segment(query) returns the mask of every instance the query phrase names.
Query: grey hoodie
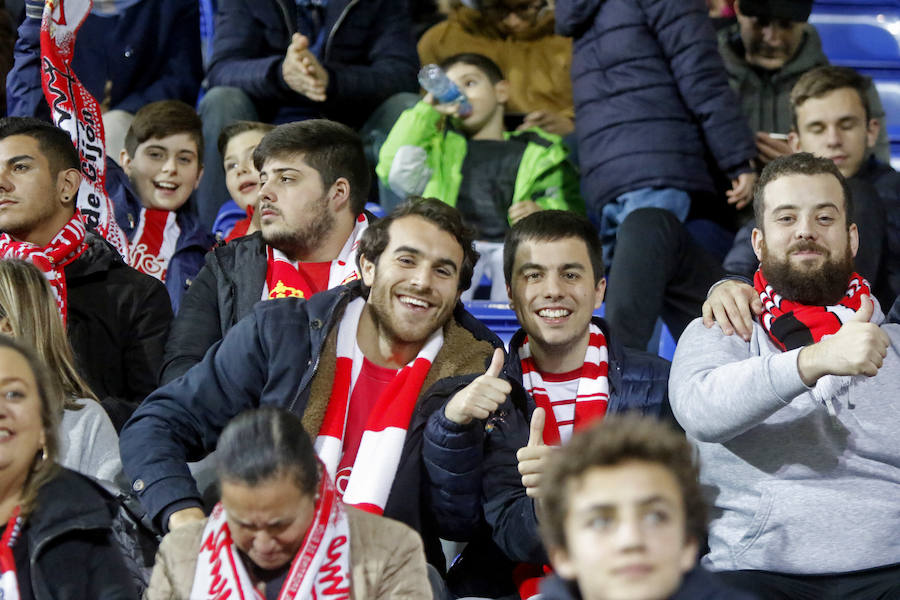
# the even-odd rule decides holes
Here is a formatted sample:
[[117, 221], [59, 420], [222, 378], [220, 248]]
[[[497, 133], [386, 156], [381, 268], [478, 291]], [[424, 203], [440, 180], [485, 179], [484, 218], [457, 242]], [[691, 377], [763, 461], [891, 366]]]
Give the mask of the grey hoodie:
[[[804, 385], [796, 367], [800, 349], [780, 353], [757, 323], [750, 341], [723, 335], [717, 326], [707, 330], [698, 318], [683, 332], [674, 357], [670, 379], [670, 403], [676, 417], [698, 449], [701, 463], [701, 481], [712, 509], [708, 554], [703, 564], [713, 570], [751, 569], [799, 574], [840, 573], [900, 563], [900, 325], [881, 325], [892, 341], [883, 365], [876, 377], [822, 377], [813, 389]], [[878, 307], [872, 321], [881, 324], [883, 315]]]

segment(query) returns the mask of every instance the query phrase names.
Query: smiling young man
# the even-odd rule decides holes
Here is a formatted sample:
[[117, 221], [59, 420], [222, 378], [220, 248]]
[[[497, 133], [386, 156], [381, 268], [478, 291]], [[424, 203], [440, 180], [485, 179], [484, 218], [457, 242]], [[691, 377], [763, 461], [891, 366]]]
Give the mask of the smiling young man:
[[328, 120], [307, 120], [277, 127], [262, 137], [253, 153], [254, 170], [258, 171], [258, 197], [255, 215], [259, 220], [260, 231], [217, 248], [206, 256], [206, 262], [186, 294], [169, 336], [161, 379], [164, 384], [173, 380], [201, 360], [208, 349], [261, 300], [291, 296], [307, 298], [318, 292], [346, 283], [358, 277], [355, 258], [361, 237], [369, 222], [364, 209], [370, 185], [369, 167], [359, 136], [347, 126]]
[[[469, 285], [475, 256], [470, 235], [455, 210], [435, 199], [418, 199], [402, 206], [364, 231], [358, 259], [362, 280], [317, 294], [308, 299], [286, 298], [259, 303], [194, 369], [150, 395], [120, 437], [123, 463], [142, 502], [161, 526], [169, 528], [201, 516], [199, 493], [185, 463], [212, 452], [219, 434], [229, 418], [248, 408], [263, 405], [282, 405], [301, 417], [345, 502], [405, 522], [422, 534], [430, 562], [442, 568], [444, 559], [437, 537], [455, 524], [434, 520], [422, 498], [421, 435], [428, 416], [443, 405], [422, 393], [428, 390], [456, 389], [473, 374], [481, 373], [500, 341], [458, 304], [459, 293]], [[275, 161], [261, 171], [280, 179]]]
[[[729, 582], [767, 598], [831, 598], [852, 599], [893, 598], [900, 594], [900, 514], [896, 509], [900, 477], [896, 394], [900, 380], [900, 326], [883, 323], [884, 317], [866, 282], [853, 268], [860, 234], [853, 220], [853, 201], [844, 178], [832, 160], [801, 153], [773, 160], [762, 173], [753, 201], [759, 225], [753, 232], [753, 248], [761, 264], [753, 283], [764, 310], [746, 340], [694, 321], [681, 337], [672, 365], [670, 391], [673, 413], [699, 450], [702, 481], [717, 518], [711, 523], [706, 567], [726, 572]], [[825, 518], [815, 507], [828, 507]]]
[[[483, 487], [483, 512], [493, 531], [494, 541], [510, 560], [546, 565], [547, 558], [539, 537], [534, 501], [543, 495], [542, 476], [548, 456], [576, 432], [609, 414], [632, 411], [657, 417], [669, 414], [667, 395], [668, 362], [658, 357], [624, 348], [610, 336], [607, 324], [592, 313], [602, 304], [606, 283], [603, 274], [601, 245], [595, 229], [586, 218], [564, 211], [542, 211], [519, 220], [507, 235], [504, 250], [504, 268], [510, 302], [522, 328], [512, 337], [505, 366], [490, 371], [447, 400], [445, 409], [432, 415], [426, 431], [425, 464], [454, 475], [453, 486], [444, 486], [448, 515], [470, 506], [475, 514], [480, 515]], [[468, 554], [478, 556], [475, 547]]]
[[81, 178], [78, 155], [67, 133], [45, 122], [27, 118], [8, 118], [0, 121], [0, 257], [25, 258], [42, 270], [52, 284], [75, 356], [78, 368], [119, 430], [141, 400], [154, 389], [172, 312], [163, 284], [127, 266], [113, 247], [100, 237], [87, 231], [75, 208]]

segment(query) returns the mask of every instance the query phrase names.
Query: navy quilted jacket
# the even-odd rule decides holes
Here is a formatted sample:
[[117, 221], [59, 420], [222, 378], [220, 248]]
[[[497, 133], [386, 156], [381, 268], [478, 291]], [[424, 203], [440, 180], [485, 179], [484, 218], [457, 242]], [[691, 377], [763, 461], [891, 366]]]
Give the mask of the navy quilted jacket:
[[731, 178], [750, 170], [749, 161], [756, 153], [754, 142], [734, 94], [729, 86], [715, 35], [703, 0], [556, 0], [557, 33], [574, 37], [572, 75], [583, 194], [593, 212], [625, 192], [646, 187], [662, 186], [697, 192], [715, 192], [710, 169], [714, 165]]

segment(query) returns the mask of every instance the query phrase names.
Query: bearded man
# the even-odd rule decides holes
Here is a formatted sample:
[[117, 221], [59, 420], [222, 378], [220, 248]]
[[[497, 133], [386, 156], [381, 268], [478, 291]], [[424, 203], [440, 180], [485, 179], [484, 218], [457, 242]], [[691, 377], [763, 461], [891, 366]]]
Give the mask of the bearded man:
[[762, 173], [754, 198], [757, 227], [752, 234], [753, 248], [761, 263], [753, 282], [764, 308], [747, 340], [704, 327], [699, 318], [684, 331], [674, 358], [669, 384], [672, 411], [700, 452], [701, 480], [714, 511], [705, 566], [723, 573], [732, 584], [767, 598], [895, 598], [900, 591], [900, 519], [896, 499], [900, 493], [900, 414], [896, 399], [900, 375], [900, 326], [887, 323], [865, 280], [855, 272], [853, 260], [860, 243], [847, 184], [833, 161], [806, 153], [775, 159]]

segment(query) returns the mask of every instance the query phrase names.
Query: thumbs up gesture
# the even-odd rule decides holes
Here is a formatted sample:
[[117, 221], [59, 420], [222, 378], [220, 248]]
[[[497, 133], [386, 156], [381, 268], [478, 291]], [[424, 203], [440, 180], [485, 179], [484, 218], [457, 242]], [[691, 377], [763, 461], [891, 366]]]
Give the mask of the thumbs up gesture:
[[861, 297], [861, 305], [851, 319], [844, 323], [838, 332], [830, 337], [803, 349], [798, 356], [798, 369], [802, 379], [806, 385], [811, 386], [824, 375], [856, 375], [875, 376], [882, 365], [891, 341], [887, 335], [878, 325], [869, 322], [874, 311], [874, 303], [866, 294]]
[[490, 365], [485, 373], [474, 380], [467, 386], [453, 396], [444, 409], [445, 415], [448, 419], [458, 424], [463, 425], [470, 423], [473, 419], [485, 419], [504, 402], [511, 391], [511, 384], [500, 377], [504, 362], [504, 350], [496, 347]]
[[543, 440], [543, 433], [546, 415], [543, 408], [537, 408], [533, 412], [530, 425], [528, 445], [519, 449], [517, 453], [518, 469], [522, 477], [522, 482], [528, 496], [539, 499], [541, 495], [540, 487], [543, 474], [546, 467], [546, 460], [556, 448], [546, 445]]

